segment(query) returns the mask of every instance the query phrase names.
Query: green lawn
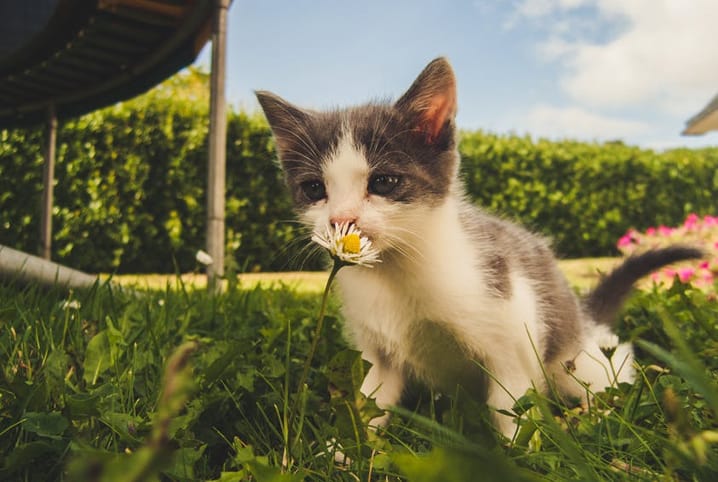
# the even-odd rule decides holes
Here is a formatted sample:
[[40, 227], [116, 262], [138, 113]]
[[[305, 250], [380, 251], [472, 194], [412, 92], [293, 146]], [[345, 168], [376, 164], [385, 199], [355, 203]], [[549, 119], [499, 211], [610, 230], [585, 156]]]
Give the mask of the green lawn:
[[[270, 288], [284, 287], [302, 292], [319, 293], [323, 290], [328, 276], [328, 272], [284, 272], [280, 273], [246, 273], [238, 275], [239, 284], [244, 288], [249, 289], [257, 287]], [[563, 260], [558, 263], [572, 284], [582, 290], [587, 290], [597, 282], [599, 273], [605, 273], [620, 262], [620, 258], [595, 258]], [[112, 279], [122, 285], [153, 289], [163, 289], [170, 285], [175, 285], [179, 279], [174, 275], [114, 275]], [[200, 289], [206, 287], [206, 276], [199, 274], [186, 274], [181, 276], [181, 281], [185, 286]], [[104, 279], [109, 278], [105, 274]]]
[[[237, 276], [238, 282], [242, 289], [253, 289], [259, 287], [269, 289], [287, 289], [304, 293], [322, 293], [327, 280], [328, 272], [278, 272], [276, 273], [245, 273]], [[206, 278], [204, 274], [191, 273], [184, 274], [179, 278], [175, 275], [159, 275], [155, 274], [145, 275], [112, 275], [112, 280], [123, 286], [135, 287], [140, 289], [163, 290], [169, 285], [175, 287], [179, 283], [190, 289], [204, 289], [206, 285]], [[108, 275], [103, 275], [103, 279], [109, 279]]]
[[[214, 296], [184, 279], [115, 277], [122, 283], [148, 282], [152, 291], [102, 285], [86, 291], [65, 292], [0, 283], [0, 480], [133, 481], [156, 480], [353, 481], [596, 480], [718, 480], [718, 386], [718, 310], [714, 298], [681, 283], [668, 290], [641, 292], [633, 297], [622, 316], [620, 335], [637, 343], [639, 377], [635, 384], [608, 388], [586, 387], [595, 394], [589, 407], [577, 407], [529, 391], [513, 407], [521, 428], [513, 441], [502, 440], [486, 422], [486, 409], [458, 392], [439, 396], [417, 388], [386, 430], [379, 434], [366, 430], [366, 421], [376, 414], [375, 405], [357, 390], [367, 366], [343, 341], [336, 301], [330, 298], [325, 324], [306, 378], [301, 375], [313, 340], [324, 274], [302, 275], [296, 287], [287, 275], [278, 276], [291, 287], [274, 285], [275, 275], [245, 275], [222, 294]], [[603, 272], [613, 261], [561, 263], [572, 282], [582, 285], [595, 283], [596, 266]], [[348, 466], [336, 464], [327, 440], [336, 440], [353, 462]]]

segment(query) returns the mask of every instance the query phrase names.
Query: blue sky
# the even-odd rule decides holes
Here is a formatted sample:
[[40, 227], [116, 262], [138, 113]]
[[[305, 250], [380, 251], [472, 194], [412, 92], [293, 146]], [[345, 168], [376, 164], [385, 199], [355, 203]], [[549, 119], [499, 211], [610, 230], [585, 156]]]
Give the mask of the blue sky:
[[[258, 89], [270, 90], [296, 104], [314, 108], [342, 106], [378, 98], [398, 98], [431, 59], [447, 55], [456, 72], [459, 100], [458, 125], [463, 128], [546, 137], [604, 141], [620, 139], [630, 144], [659, 149], [676, 146], [718, 145], [718, 132], [699, 137], [679, 136], [686, 120], [702, 109], [718, 91], [718, 40], [714, 23], [718, 15], [718, 0], [400, 0], [396, 1], [291, 0], [234, 0], [229, 13], [227, 90], [230, 103], [248, 110], [259, 109], [252, 93]], [[210, 52], [206, 47], [196, 63], [209, 66]]]

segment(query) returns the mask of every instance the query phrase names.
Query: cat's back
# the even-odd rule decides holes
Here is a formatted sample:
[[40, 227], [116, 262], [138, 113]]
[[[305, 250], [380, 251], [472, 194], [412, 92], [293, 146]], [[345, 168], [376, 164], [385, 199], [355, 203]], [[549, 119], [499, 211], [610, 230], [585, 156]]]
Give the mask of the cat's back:
[[539, 281], [552, 277], [558, 273], [557, 262], [548, 239], [527, 229], [519, 224], [489, 213], [467, 202], [462, 206], [460, 218], [462, 225], [475, 244], [480, 259], [494, 266], [496, 270], [503, 268], [510, 270], [519, 270], [528, 278]]

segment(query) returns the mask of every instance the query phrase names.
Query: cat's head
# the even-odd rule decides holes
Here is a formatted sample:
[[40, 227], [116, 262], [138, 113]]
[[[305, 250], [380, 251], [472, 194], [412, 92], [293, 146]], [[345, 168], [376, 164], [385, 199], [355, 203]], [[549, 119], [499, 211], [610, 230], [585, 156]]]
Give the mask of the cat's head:
[[453, 189], [457, 177], [458, 163], [455, 134], [456, 86], [454, 74], [447, 60], [439, 57], [426, 67], [403, 96], [395, 103], [373, 103], [345, 109], [322, 112], [302, 109], [269, 92], [256, 93], [274, 134], [282, 167], [296, 207], [302, 221], [315, 231], [323, 229], [327, 224], [347, 222], [356, 224], [380, 251], [394, 249], [405, 252], [415, 238], [420, 236], [427, 211], [441, 205]]

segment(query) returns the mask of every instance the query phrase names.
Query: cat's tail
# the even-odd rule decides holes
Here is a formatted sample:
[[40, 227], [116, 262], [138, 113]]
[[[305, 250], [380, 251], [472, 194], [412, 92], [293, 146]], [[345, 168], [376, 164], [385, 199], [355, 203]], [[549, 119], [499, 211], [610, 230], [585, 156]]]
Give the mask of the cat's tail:
[[666, 248], [648, 251], [642, 254], [628, 257], [621, 265], [604, 277], [594, 289], [585, 298], [584, 303], [589, 313], [598, 324], [613, 325], [623, 303], [631, 291], [635, 282], [644, 276], [666, 265], [683, 260], [703, 258], [704, 254], [701, 250], [685, 246], [677, 245]]

